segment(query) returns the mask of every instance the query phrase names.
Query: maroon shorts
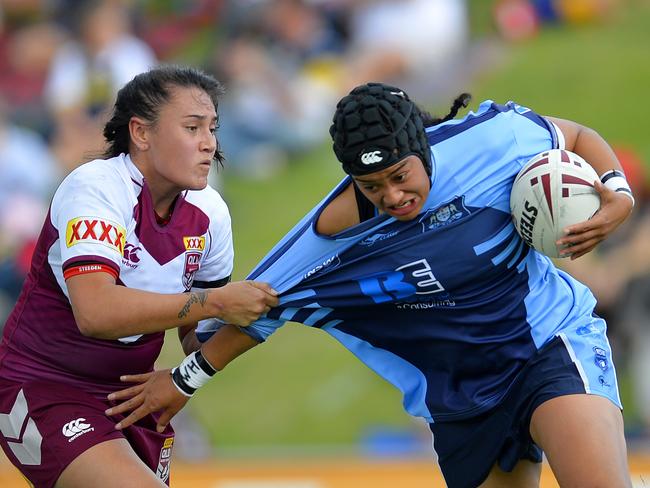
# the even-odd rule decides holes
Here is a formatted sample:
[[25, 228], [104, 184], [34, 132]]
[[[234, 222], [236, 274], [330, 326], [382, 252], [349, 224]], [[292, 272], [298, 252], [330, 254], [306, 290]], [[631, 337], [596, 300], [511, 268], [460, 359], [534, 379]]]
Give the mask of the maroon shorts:
[[104, 412], [110, 405], [67, 384], [39, 381], [20, 383], [0, 379], [0, 444], [8, 458], [36, 488], [48, 488], [53, 487], [64, 469], [78, 456], [92, 446], [111, 439], [126, 438], [138, 457], [169, 485], [169, 474], [171, 450], [175, 434], [170, 426], [161, 434], [155, 432], [156, 420], [154, 416], [148, 416], [122, 432], [114, 430], [114, 425], [123, 417], [119, 416], [107, 417]]

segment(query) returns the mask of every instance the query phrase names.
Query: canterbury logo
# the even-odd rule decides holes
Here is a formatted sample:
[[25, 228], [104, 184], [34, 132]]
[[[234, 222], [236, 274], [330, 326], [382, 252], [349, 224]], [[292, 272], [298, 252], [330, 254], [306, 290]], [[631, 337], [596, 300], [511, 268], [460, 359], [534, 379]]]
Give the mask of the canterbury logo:
[[79, 418], [65, 424], [62, 429], [62, 433], [67, 437], [72, 437], [78, 434], [82, 433], [88, 429], [91, 428], [90, 424], [85, 423], [86, 419], [84, 418]]
[[362, 154], [361, 158], [361, 162], [366, 165], [374, 164], [382, 161], [383, 159], [379, 150], [366, 153]]

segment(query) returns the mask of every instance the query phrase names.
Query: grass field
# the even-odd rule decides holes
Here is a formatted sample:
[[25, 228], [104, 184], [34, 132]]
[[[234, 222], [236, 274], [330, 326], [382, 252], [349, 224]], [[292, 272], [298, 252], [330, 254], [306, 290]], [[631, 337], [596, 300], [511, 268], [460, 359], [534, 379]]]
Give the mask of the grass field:
[[[311, 449], [331, 451], [343, 446], [361, 446], [377, 429], [417, 432], [419, 427], [402, 412], [398, 393], [359, 363], [346, 351], [325, 334], [299, 325], [289, 324], [263, 345], [236, 361], [199, 392], [189, 407], [206, 431], [219, 453], [235, 453], [260, 450], [264, 452]], [[537, 38], [517, 45], [498, 45], [500, 63], [457, 89], [472, 91], [475, 103], [487, 97], [502, 102], [512, 99], [541, 113], [577, 120], [596, 129], [611, 142], [635, 148], [646, 161], [650, 161], [650, 138], [643, 118], [648, 108], [650, 26], [650, 3], [636, 0], [603, 23], [570, 27], [559, 25], [546, 27]], [[235, 278], [242, 278], [274, 243], [339, 180], [341, 174], [325, 141], [322, 148], [293, 163], [290, 167], [266, 181], [249, 181], [225, 175], [223, 191], [232, 211], [236, 252]], [[181, 355], [173, 338], [165, 350], [160, 364], [173, 364]], [[441, 108], [433, 107], [434, 112], [446, 111], [446, 105]]]

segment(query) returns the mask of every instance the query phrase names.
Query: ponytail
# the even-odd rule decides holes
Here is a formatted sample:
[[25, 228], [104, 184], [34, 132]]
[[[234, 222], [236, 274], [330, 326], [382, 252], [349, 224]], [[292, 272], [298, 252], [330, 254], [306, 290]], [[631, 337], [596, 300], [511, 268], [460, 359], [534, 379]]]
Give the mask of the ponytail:
[[472, 97], [470, 93], [462, 93], [456, 97], [448, 114], [444, 118], [440, 118], [434, 117], [429, 114], [423, 113], [425, 121], [425, 126], [430, 127], [450, 120], [455, 118], [461, 108], [466, 108], [469, 104]]

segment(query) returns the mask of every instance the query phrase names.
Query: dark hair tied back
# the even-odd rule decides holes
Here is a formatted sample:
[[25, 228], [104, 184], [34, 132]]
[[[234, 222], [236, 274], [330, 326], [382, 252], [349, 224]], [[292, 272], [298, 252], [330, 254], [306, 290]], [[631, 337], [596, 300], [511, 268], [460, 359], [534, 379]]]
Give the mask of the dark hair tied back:
[[443, 118], [440, 122], [445, 122], [454, 118], [455, 118], [461, 108], [466, 108], [471, 100], [472, 96], [468, 93], [462, 93], [455, 99], [448, 115]]
[[[103, 134], [107, 144], [107, 148], [103, 156], [109, 158], [117, 156], [121, 153], [128, 153], [130, 140], [129, 123], [132, 117], [139, 117], [152, 123], [157, 121], [161, 106], [170, 101], [173, 87], [196, 88], [203, 90], [211, 99], [217, 112], [218, 99], [223, 92], [221, 85], [214, 77], [194, 68], [171, 65], [157, 67], [136, 76], [122, 88], [118, 92], [111, 117], [104, 127]], [[221, 165], [224, 159], [218, 143], [213, 160]]]
[[455, 98], [451, 108], [449, 112], [446, 116], [442, 118], [433, 116], [427, 112], [423, 113], [424, 121], [426, 127], [430, 127], [446, 122], [455, 118], [461, 108], [466, 108], [469, 104], [472, 98], [471, 94], [467, 93], [462, 93]]

